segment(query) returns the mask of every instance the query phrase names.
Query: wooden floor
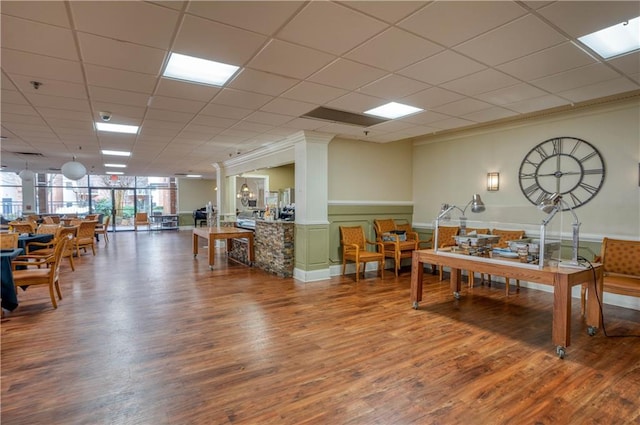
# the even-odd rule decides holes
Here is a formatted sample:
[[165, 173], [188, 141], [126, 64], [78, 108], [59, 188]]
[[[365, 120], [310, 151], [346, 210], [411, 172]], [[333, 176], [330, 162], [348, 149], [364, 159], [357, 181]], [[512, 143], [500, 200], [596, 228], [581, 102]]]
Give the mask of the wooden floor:
[[[506, 298], [502, 284], [464, 289], [460, 301], [455, 300], [444, 283], [427, 273], [425, 285], [428, 295], [417, 311], [410, 308], [410, 270], [406, 267], [398, 279], [389, 271], [382, 282], [372, 271], [356, 285], [352, 276], [305, 284], [228, 261], [220, 248], [213, 272], [208, 268], [205, 250], [194, 260], [191, 250], [191, 230], [112, 234], [108, 247], [101, 240], [96, 256], [83, 255], [72, 273], [65, 261], [61, 278], [64, 297], [55, 311], [52, 307], [45, 287], [19, 291], [20, 307], [1, 321], [1, 424], [151, 424], [519, 424], [640, 424], [640, 338], [606, 338], [601, 331], [591, 338], [579, 314], [579, 300], [573, 300], [572, 343], [564, 360], [559, 359], [551, 342], [551, 294], [524, 288]], [[608, 334], [640, 334], [640, 312], [605, 305], [604, 316]]]

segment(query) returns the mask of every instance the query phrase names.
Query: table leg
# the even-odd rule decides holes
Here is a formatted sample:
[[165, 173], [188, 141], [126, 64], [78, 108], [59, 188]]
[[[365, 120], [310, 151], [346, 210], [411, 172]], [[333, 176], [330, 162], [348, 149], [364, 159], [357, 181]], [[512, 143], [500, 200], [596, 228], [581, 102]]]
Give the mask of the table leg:
[[214, 265], [215, 251], [215, 239], [210, 235], [208, 239], [208, 257], [209, 269], [213, 269]]
[[564, 358], [564, 348], [570, 346], [571, 311], [571, 288], [568, 281], [568, 276], [565, 274], [556, 274], [556, 280], [554, 283], [554, 297], [553, 308], [552, 331], [552, 342], [556, 345], [559, 356]]
[[602, 318], [600, 312], [600, 304], [603, 298], [603, 274], [602, 267], [598, 267], [596, 271], [596, 281], [594, 282], [591, 278], [587, 281], [588, 283], [586, 314], [586, 322], [589, 327], [589, 335], [595, 335], [595, 329], [602, 327]]
[[460, 298], [461, 284], [462, 275], [461, 274], [461, 269], [451, 268], [450, 271], [450, 288], [455, 298], [458, 299]]
[[253, 235], [248, 235], [249, 249], [249, 259], [250, 265], [253, 265], [254, 261], [254, 239]]
[[411, 294], [412, 308], [417, 309], [422, 298], [423, 286], [423, 262], [420, 261], [418, 253], [414, 251], [412, 255], [411, 280]]
[[193, 251], [194, 257], [195, 259], [198, 253], [198, 238], [199, 236], [194, 233], [193, 236]]

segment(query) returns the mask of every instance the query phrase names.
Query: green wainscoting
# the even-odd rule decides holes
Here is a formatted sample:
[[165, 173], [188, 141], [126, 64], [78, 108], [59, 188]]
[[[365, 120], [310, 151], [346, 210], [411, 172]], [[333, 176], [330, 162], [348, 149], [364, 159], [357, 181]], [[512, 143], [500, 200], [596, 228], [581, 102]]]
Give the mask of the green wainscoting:
[[401, 223], [411, 223], [413, 214], [413, 205], [329, 205], [328, 209], [329, 229], [329, 261], [331, 265], [337, 265], [342, 263], [339, 226], [363, 226], [367, 240], [375, 241], [374, 219], [387, 219], [391, 218]]
[[314, 224], [308, 225], [296, 224], [295, 229], [295, 268], [306, 271], [310, 271], [328, 269], [329, 265], [327, 260], [328, 256], [328, 230], [329, 226], [325, 224]]

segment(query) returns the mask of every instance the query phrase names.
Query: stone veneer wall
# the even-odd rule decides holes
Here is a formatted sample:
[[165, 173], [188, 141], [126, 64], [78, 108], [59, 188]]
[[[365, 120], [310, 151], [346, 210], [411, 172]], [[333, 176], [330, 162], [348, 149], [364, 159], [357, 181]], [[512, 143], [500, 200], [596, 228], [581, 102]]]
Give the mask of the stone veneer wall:
[[295, 225], [293, 222], [273, 221], [266, 221], [256, 220], [255, 245], [255, 265], [264, 270], [275, 274], [280, 277], [292, 277], [294, 265], [294, 233]]

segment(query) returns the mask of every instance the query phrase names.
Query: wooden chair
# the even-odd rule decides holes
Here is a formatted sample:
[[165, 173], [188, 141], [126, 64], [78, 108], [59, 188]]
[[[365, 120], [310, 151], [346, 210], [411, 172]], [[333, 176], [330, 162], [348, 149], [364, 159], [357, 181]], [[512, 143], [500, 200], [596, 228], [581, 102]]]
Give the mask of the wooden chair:
[[42, 220], [43, 224], [56, 224], [53, 218], [49, 216], [44, 216]]
[[[24, 261], [16, 259], [11, 263], [14, 267], [19, 266], [23, 266], [27, 268], [13, 270], [13, 277], [16, 290], [18, 287], [44, 285], [48, 286], [51, 300], [53, 307], [57, 309], [57, 304], [54, 291], [57, 292], [58, 299], [62, 300], [62, 296], [59, 283], [59, 271], [63, 251], [68, 239], [64, 239], [55, 246], [54, 254], [41, 261]], [[34, 269], [28, 266], [38, 265], [39, 267]], [[48, 267], [40, 267], [44, 263]]]
[[[467, 235], [472, 234], [475, 232], [476, 235], [485, 235], [489, 234], [489, 229], [487, 228], [466, 228], [466, 233]], [[468, 270], [468, 287], [471, 288], [474, 286], [474, 280], [475, 272], [471, 270]], [[481, 274], [481, 282], [484, 282], [484, 274]]]
[[99, 219], [99, 215], [101, 214], [87, 214], [84, 218], [84, 220], [91, 221], [96, 221]]
[[[458, 235], [459, 230], [459, 226], [438, 226], [438, 249], [447, 248], [456, 245], [455, 241], [454, 236]], [[439, 278], [441, 282], [443, 279], [443, 269], [442, 265], [438, 264], [439, 274]]]
[[[499, 242], [493, 246], [499, 248], [508, 248], [508, 241], [522, 239], [525, 234], [525, 230], [510, 230], [492, 229], [491, 234], [493, 235], [500, 236]], [[510, 280], [509, 278], [505, 278], [505, 293], [508, 297], [509, 294]], [[520, 288], [520, 284], [519, 279], [516, 279], [516, 286], [518, 290]], [[491, 286], [491, 275], [488, 275], [488, 285]]]
[[79, 257], [81, 248], [85, 253], [87, 248], [87, 247], [91, 247], [93, 255], [95, 256], [95, 229], [98, 221], [83, 221], [79, 222], [77, 231], [75, 239], [75, 251], [77, 256]]
[[9, 225], [11, 230], [20, 234], [25, 233], [34, 233], [36, 228], [36, 223], [29, 221], [13, 221], [9, 223]]
[[[385, 262], [384, 249], [382, 243], [368, 241], [365, 236], [364, 229], [360, 226], [355, 226], [351, 227], [345, 226], [340, 226], [340, 236], [342, 248], [342, 255], [343, 259], [342, 266], [342, 275], [345, 275], [347, 261], [353, 261], [356, 265], [356, 282], [359, 282], [360, 267], [360, 263], [363, 263], [363, 278], [366, 268], [366, 263], [375, 261], [378, 262], [378, 267], [382, 279], [384, 276], [384, 260]], [[377, 246], [377, 252], [365, 250], [367, 245]]]
[[98, 223], [96, 226], [95, 231], [95, 235], [96, 237], [101, 234], [104, 236], [105, 244], [108, 244], [109, 240], [108, 239], [108, 229], [111, 217], [110, 215], [107, 215], [103, 223]]
[[13, 232], [6, 233], [0, 233], [0, 249], [14, 249], [18, 247], [18, 243], [19, 233]]
[[75, 250], [75, 238], [76, 238], [79, 226], [72, 227], [63, 227], [60, 232], [59, 237], [65, 237], [69, 239], [63, 251], [62, 258], [67, 258], [72, 271], [75, 271], [75, 267], [73, 259], [74, 254]]
[[138, 226], [147, 226], [149, 231], [150, 231], [151, 227], [151, 222], [149, 221], [148, 214], [143, 212], [141, 213], [136, 213], [134, 220], [134, 230], [136, 231], [138, 230]]
[[[620, 295], [640, 297], [640, 241], [613, 239], [604, 237], [602, 243], [600, 256], [596, 257], [595, 261], [602, 263], [603, 271], [603, 291]], [[581, 291], [581, 314], [584, 315], [586, 303], [587, 285], [583, 283]]]
[[28, 242], [25, 248], [25, 255], [34, 255], [49, 256], [53, 254], [53, 249], [56, 243], [62, 228], [60, 225], [54, 224], [41, 224], [36, 231], [36, 234], [44, 235], [45, 234], [50, 234], [54, 237], [48, 242]]
[[[409, 232], [405, 228], [401, 230], [397, 226], [394, 219], [374, 219], [374, 225], [376, 236], [376, 243], [382, 243], [384, 256], [390, 258], [394, 258], [394, 269], [397, 278], [401, 265], [402, 258], [411, 258], [412, 252], [418, 248], [418, 238], [417, 233], [413, 232], [409, 227]], [[401, 238], [402, 235], [391, 233], [395, 231], [405, 231], [404, 238]]]

